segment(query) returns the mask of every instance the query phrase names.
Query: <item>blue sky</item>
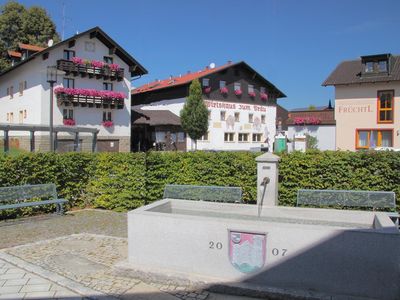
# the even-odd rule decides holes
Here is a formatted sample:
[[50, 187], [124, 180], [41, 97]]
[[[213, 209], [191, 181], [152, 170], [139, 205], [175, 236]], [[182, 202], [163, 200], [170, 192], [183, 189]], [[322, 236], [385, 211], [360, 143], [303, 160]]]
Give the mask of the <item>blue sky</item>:
[[65, 38], [94, 26], [99, 26], [104, 30], [148, 69], [149, 74], [134, 82], [136, 86], [150, 81], [201, 69], [212, 62], [220, 66], [229, 60], [236, 61], [244, 60], [285, 93], [288, 97], [278, 101], [285, 108], [306, 107], [310, 105], [326, 105], [330, 98], [334, 100], [334, 88], [324, 87], [320, 85], [340, 61], [357, 58], [361, 55], [384, 53], [400, 54], [400, 43], [398, 39], [400, 26], [400, 1], [340, 0], [331, 1], [303, 0], [241, 0], [146, 0], [140, 1], [118, 0], [24, 0], [19, 2], [28, 6], [39, 5], [46, 8], [57, 25], [57, 31], [62, 32], [62, 2], [66, 5]]

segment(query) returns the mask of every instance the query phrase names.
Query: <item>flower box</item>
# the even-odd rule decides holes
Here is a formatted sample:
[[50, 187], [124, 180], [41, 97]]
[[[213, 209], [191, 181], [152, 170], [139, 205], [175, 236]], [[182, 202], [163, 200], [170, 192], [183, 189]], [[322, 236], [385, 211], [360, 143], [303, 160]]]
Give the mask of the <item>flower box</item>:
[[236, 96], [241, 96], [242, 94], [242, 90], [238, 89], [234, 91], [234, 92]]
[[255, 98], [256, 97], [256, 93], [254, 92], [249, 92], [248, 94], [251, 98]]
[[321, 120], [319, 118], [315, 117], [304, 117], [306, 118], [300, 117], [295, 117], [293, 121], [295, 125], [317, 125], [321, 123]]
[[265, 100], [264, 101], [268, 100], [268, 95], [265, 93], [261, 93], [260, 96], [261, 100]]
[[228, 90], [227, 87], [222, 87], [224, 88], [220, 88], [220, 93], [224, 95], [228, 94]]
[[102, 124], [104, 127], [109, 128], [114, 126], [114, 125], [113, 121], [103, 121]]
[[58, 87], [54, 89], [54, 93], [57, 95], [62, 94], [73, 96], [79, 95], [84, 96], [94, 97], [98, 97], [102, 99], [113, 99], [122, 100], [126, 98], [125, 94], [121, 92], [110, 91], [104, 90], [86, 89], [76, 88], [68, 88]]
[[209, 87], [205, 87], [203, 90], [203, 91], [205, 94], [209, 94], [211, 92], [211, 88]]
[[64, 119], [63, 122], [64, 125], [69, 126], [75, 126], [76, 124], [75, 120], [73, 119], [67, 118], [69, 119]]

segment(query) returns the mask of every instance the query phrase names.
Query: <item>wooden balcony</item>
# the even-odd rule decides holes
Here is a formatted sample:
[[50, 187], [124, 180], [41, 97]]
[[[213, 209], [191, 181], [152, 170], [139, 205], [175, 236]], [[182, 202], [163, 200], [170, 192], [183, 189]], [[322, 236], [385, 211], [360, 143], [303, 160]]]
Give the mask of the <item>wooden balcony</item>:
[[124, 105], [124, 99], [103, 99], [99, 97], [90, 96], [76, 95], [59, 94], [56, 95], [59, 105], [69, 106], [92, 107], [96, 108], [113, 109], [123, 109]]
[[72, 61], [61, 59], [57, 61], [57, 68], [62, 71], [63, 71], [68, 75], [78, 76], [85, 77], [115, 81], [122, 81], [124, 77], [124, 69], [122, 68], [116, 71], [108, 68], [107, 67], [101, 68], [85, 65], [79, 65], [72, 62]]

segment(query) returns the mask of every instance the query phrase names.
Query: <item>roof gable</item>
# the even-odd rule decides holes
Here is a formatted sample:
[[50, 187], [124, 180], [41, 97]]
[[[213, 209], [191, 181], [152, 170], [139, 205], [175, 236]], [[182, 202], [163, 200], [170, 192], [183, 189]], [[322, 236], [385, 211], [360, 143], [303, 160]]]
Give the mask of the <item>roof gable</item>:
[[[148, 73], [148, 71], [141, 65], [128, 53], [99, 27], [95, 27], [86, 31], [73, 36], [58, 43], [52, 46], [47, 48], [43, 48], [39, 51], [35, 53], [11, 67], [0, 73], [0, 77], [9, 72], [13, 70], [35, 58], [56, 48], [66, 44], [85, 35], [89, 34], [91, 38], [97, 38], [118, 56], [130, 67], [131, 75], [134, 76], [140, 76]], [[30, 46], [31, 45], [19, 44], [20, 47]], [[36, 51], [35, 49], [30, 51]]]

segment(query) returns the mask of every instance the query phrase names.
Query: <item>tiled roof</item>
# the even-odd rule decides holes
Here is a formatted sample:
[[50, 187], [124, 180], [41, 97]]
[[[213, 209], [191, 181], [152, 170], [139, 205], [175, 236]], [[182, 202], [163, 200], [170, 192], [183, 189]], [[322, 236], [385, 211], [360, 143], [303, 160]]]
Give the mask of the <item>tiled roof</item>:
[[20, 43], [19, 42], [18, 47], [21, 49], [37, 52], [43, 51], [46, 48], [38, 46], [34, 45], [27, 44], [21, 43]]
[[257, 74], [259, 79], [260, 79], [273, 89], [274, 89], [278, 96], [276, 97], [279, 98], [286, 97], [286, 95], [282, 92], [275, 86], [266, 79], [247, 64], [243, 61], [235, 63], [228, 62], [227, 64], [218, 67], [212, 68], [206, 68], [202, 70], [195, 72], [162, 80], [159, 80], [145, 84], [131, 91], [132, 94], [139, 94], [147, 92], [188, 84], [195, 79], [199, 79], [207, 75], [215, 73], [228, 68], [240, 65], [244, 67]]
[[14, 57], [21, 58], [22, 54], [21, 53], [16, 51], [9, 50], [7, 51], [9, 56]]
[[144, 110], [139, 107], [132, 107], [132, 110], [134, 113], [132, 117], [133, 121], [132, 124], [147, 124], [151, 126], [164, 125], [172, 125], [181, 126], [180, 118], [178, 116], [167, 110]]
[[400, 81], [400, 56], [392, 56], [392, 64], [390, 74], [385, 73], [377, 74], [369, 74], [366, 76], [362, 76], [362, 63], [361, 59], [341, 62], [336, 68], [322, 84], [323, 86], [348, 84], [371, 83], [383, 82], [396, 81]]
[[232, 65], [232, 63], [229, 63], [222, 66], [211, 69], [211, 68], [201, 70], [196, 72], [190, 73], [180, 76], [170, 78], [162, 80], [158, 80], [143, 85], [133, 90], [132, 89], [132, 94], [136, 94], [165, 88], [190, 83], [192, 80], [200, 78], [209, 74], [211, 74], [224, 69]]

